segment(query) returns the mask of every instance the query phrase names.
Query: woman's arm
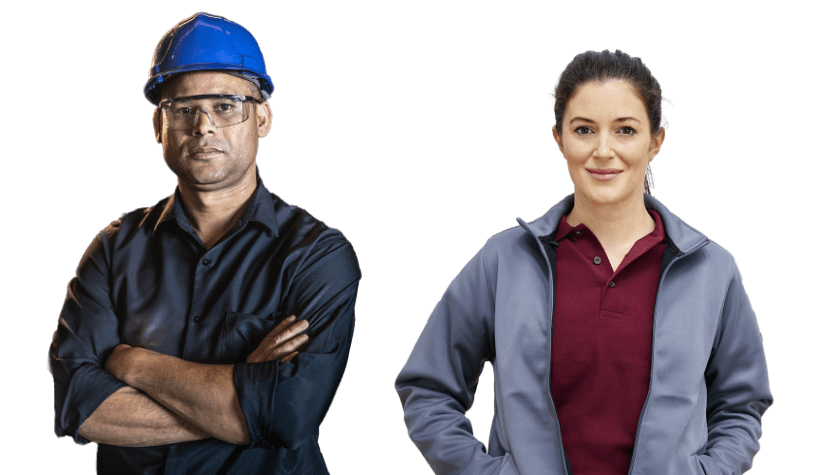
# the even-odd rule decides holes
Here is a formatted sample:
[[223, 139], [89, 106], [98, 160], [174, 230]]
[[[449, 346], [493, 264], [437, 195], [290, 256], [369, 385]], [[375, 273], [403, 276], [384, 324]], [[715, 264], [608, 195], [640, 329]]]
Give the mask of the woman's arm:
[[734, 262], [733, 275], [726, 296], [714, 349], [705, 372], [708, 395], [707, 406], [708, 440], [705, 454], [698, 456], [706, 475], [739, 474], [748, 470], [759, 447], [758, 440], [761, 434], [761, 416], [773, 401], [769, 387], [767, 370], [761, 335], [751, 305], [742, 285], [740, 274]]
[[491, 292], [481, 251], [473, 258], [453, 281], [430, 317], [395, 385], [403, 405], [409, 435], [435, 472], [439, 474], [467, 473], [479, 475], [500, 473], [505, 457], [494, 457], [487, 454], [484, 447], [473, 435], [471, 425], [464, 413], [471, 407], [483, 364], [493, 358], [493, 309]]

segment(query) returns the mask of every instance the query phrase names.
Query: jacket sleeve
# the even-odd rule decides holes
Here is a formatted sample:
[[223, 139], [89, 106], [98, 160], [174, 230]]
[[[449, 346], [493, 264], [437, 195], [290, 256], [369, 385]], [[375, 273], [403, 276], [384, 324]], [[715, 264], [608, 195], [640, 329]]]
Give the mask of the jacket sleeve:
[[88, 440], [78, 435], [78, 429], [103, 401], [125, 384], [107, 373], [103, 367], [104, 362], [119, 341], [118, 322], [109, 293], [111, 235], [116, 231], [117, 223], [113, 223], [93, 240], [80, 262], [75, 277], [70, 281], [66, 298], [53, 339], [49, 354], [50, 369], [54, 379], [55, 433], [59, 436], [71, 435], [77, 443], [86, 444]]
[[320, 425], [331, 403], [346, 366], [354, 328], [354, 309], [360, 275], [358, 261], [351, 245], [340, 234], [337, 239], [318, 244], [309, 254], [291, 285], [282, 308], [284, 315], [295, 315], [310, 322], [306, 333], [310, 338], [308, 345], [290, 362], [243, 363], [234, 365], [234, 382], [251, 441], [249, 448], [296, 448], [303, 442], [316, 439]]
[[[494, 457], [487, 454], [484, 446], [473, 435], [471, 424], [465, 414], [472, 404], [483, 364], [493, 358], [493, 286], [488, 277], [483, 250], [466, 265], [450, 285], [430, 317], [395, 385], [403, 406], [408, 434], [436, 474], [455, 474], [487, 475], [500, 473], [506, 457]], [[513, 464], [507, 462], [506, 469], [513, 470]]]
[[723, 475], [740, 474], [751, 468], [753, 457], [759, 449], [758, 440], [761, 434], [761, 416], [774, 400], [770, 392], [762, 339], [751, 305], [742, 285], [740, 273], [734, 262], [733, 275], [727, 293], [712, 355], [706, 368], [708, 441], [704, 454], [698, 456], [706, 475]]

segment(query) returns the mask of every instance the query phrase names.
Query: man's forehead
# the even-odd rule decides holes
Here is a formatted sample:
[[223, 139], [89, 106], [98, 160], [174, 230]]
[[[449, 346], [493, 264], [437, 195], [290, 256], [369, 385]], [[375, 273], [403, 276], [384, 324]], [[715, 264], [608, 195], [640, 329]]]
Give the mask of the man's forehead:
[[177, 74], [171, 77], [161, 88], [161, 98], [164, 100], [188, 96], [209, 94], [252, 95], [256, 86], [247, 80], [218, 71], [197, 71]]

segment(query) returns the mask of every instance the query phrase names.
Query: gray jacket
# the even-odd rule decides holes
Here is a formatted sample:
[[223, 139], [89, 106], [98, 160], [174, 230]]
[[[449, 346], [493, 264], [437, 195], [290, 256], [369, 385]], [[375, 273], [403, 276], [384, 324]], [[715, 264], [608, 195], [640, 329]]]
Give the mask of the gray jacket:
[[[555, 272], [554, 234], [560, 218], [574, 207], [572, 194], [535, 221], [494, 235], [450, 285], [428, 321], [396, 383], [411, 438], [437, 474], [484, 474], [557, 475], [570, 473], [549, 388]], [[738, 270], [732, 256], [646, 194], [646, 207], [659, 213], [665, 226], [666, 240], [653, 321], [653, 348], [650, 389], [640, 416], [630, 471], [631, 475], [739, 474], [750, 468], [761, 433], [761, 416], [772, 403], [761, 336]], [[484, 361], [492, 362], [494, 370], [495, 409], [488, 450], [475, 438], [465, 412], [470, 408]]]

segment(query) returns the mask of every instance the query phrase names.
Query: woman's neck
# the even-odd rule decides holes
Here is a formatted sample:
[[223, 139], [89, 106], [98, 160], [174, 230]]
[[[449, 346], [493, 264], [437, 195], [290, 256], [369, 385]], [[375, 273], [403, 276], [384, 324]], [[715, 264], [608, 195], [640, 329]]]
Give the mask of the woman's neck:
[[616, 270], [624, 257], [628, 253], [635, 242], [653, 231], [655, 226], [654, 220], [647, 211], [644, 205], [644, 198], [641, 194], [638, 198], [626, 202], [610, 204], [599, 204], [591, 202], [575, 193], [574, 207], [567, 217], [568, 224], [575, 227], [583, 222], [597, 238], [609, 257], [613, 270]]

